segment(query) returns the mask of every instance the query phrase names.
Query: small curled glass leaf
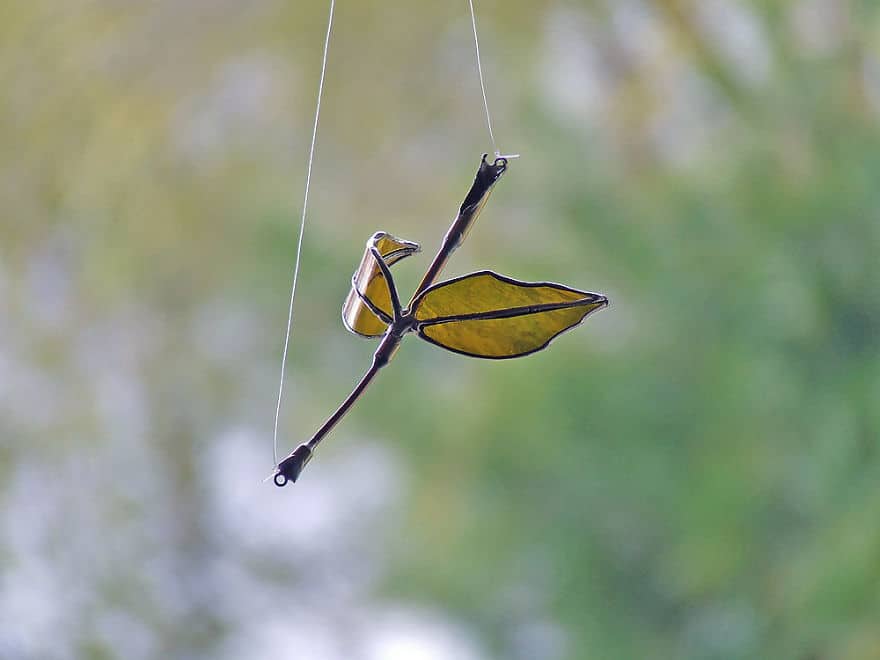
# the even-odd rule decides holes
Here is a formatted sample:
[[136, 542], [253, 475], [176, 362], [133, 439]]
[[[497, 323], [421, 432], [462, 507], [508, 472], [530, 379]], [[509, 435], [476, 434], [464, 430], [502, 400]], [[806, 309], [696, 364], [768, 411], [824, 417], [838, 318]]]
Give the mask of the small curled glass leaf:
[[505, 277], [490, 271], [481, 271], [440, 283], [426, 290], [414, 301], [412, 308], [418, 334], [424, 339], [449, 350], [471, 356], [495, 359], [515, 358], [544, 349], [557, 335], [581, 323], [591, 313], [608, 305], [608, 299], [603, 295], [546, 282], [524, 282]]
[[393, 314], [389, 285], [382, 273], [370, 249], [375, 247], [388, 266], [420, 250], [420, 246], [416, 243], [397, 238], [385, 232], [377, 232], [368, 241], [360, 264], [352, 278], [352, 287], [343, 305], [342, 316], [345, 327], [351, 332], [366, 337], [377, 337], [383, 335]]

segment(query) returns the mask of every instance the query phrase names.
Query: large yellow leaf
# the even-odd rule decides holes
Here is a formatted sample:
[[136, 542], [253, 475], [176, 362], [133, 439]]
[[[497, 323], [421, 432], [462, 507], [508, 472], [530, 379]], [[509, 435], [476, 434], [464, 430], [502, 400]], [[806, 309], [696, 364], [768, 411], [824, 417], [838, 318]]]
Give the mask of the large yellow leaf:
[[425, 291], [413, 302], [412, 308], [418, 334], [428, 341], [455, 352], [477, 357], [500, 359], [522, 356], [545, 348], [554, 337], [582, 322], [587, 315], [608, 305], [608, 299], [601, 295], [546, 282], [533, 283], [514, 280], [489, 271], [481, 271], [435, 285]]
[[[421, 247], [416, 243], [400, 239], [384, 232], [377, 232], [368, 240], [362, 260], [352, 279], [352, 287], [343, 305], [342, 316], [345, 326], [353, 333], [368, 337], [382, 336], [387, 328], [387, 319], [394, 317], [389, 286], [370, 249], [375, 247], [383, 258], [386, 264], [390, 266], [405, 257], [419, 251]], [[386, 318], [381, 318], [371, 309], [369, 302]]]

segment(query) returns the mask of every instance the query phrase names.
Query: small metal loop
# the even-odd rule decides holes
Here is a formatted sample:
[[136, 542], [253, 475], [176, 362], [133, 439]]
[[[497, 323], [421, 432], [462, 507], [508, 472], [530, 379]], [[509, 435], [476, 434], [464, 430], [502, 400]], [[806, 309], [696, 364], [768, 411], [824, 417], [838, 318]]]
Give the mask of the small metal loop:
[[288, 482], [288, 478], [283, 474], [279, 472], [273, 476], [273, 481], [277, 487], [284, 487]]
[[495, 160], [494, 164], [497, 166], [500, 160], [505, 167], [509, 160], [519, 158], [521, 154], [502, 154], [499, 152], [495, 152]]

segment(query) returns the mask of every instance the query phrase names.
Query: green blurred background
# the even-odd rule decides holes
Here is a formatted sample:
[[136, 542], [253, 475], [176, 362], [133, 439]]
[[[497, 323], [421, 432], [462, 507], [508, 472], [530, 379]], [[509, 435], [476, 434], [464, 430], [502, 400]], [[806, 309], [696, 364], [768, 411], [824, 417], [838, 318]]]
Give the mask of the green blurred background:
[[[0, 659], [289, 658], [306, 660], [859, 659], [880, 657], [880, 130], [880, 5], [864, 1], [607, 0], [542, 2], [487, 0], [476, 2], [489, 101], [501, 150], [520, 153], [445, 275], [487, 267], [520, 279], [547, 279], [606, 293], [613, 305], [535, 356], [507, 363], [466, 359], [411, 339], [294, 485], [282, 491], [260, 481], [272, 469], [272, 417], [327, 8], [326, 1], [158, 2], [11, 0], [0, 9]], [[281, 426], [284, 453], [311, 434], [366, 369], [374, 344], [347, 334], [338, 313], [367, 236], [380, 229], [423, 243], [425, 253], [396, 268], [402, 291], [413, 289], [472, 180], [481, 152], [490, 150], [474, 63], [467, 2], [339, 1], [331, 46]]]

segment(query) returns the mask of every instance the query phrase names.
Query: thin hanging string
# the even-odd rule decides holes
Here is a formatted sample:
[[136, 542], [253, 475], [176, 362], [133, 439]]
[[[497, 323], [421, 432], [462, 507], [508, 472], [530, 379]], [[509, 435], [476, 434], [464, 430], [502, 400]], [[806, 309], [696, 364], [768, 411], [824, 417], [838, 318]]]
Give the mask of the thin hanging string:
[[501, 155], [496, 143], [492, 127], [483, 74], [482, 70], [478, 36], [473, 0], [469, 0], [470, 13], [472, 22], [476, 56], [477, 67], [478, 71], [488, 130], [496, 158]]
[[325, 76], [329, 45], [332, 28], [335, 4], [335, 0], [330, 0], [329, 14], [324, 44], [322, 61], [314, 120], [308, 162], [304, 196], [291, 290], [287, 323], [281, 366], [281, 370], [273, 433], [273, 452], [274, 462], [278, 464], [278, 431], [280, 411], [283, 393], [286, 362], [291, 335], [294, 305], [307, 212], [310, 185], [317, 133]]

